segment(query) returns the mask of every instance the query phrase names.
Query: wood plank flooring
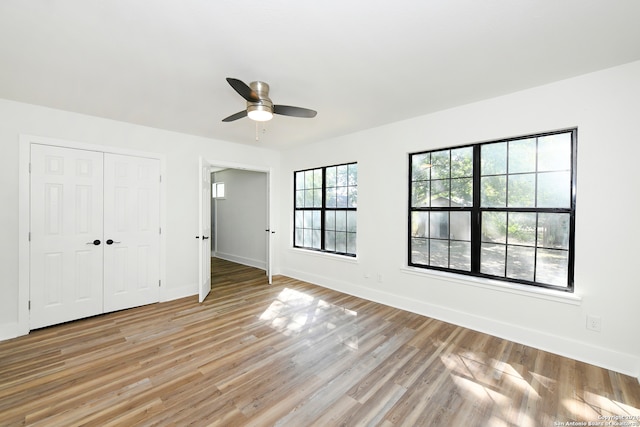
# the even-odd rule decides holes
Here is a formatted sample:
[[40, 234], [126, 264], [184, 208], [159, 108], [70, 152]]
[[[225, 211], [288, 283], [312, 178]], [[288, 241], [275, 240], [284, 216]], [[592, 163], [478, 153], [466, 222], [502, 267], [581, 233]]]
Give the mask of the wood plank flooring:
[[640, 386], [637, 379], [442, 322], [288, 278], [276, 277], [270, 287], [262, 271], [215, 259], [211, 294], [202, 305], [193, 297], [118, 312], [34, 331], [29, 335], [0, 343], [0, 426], [28, 425], [47, 426], [245, 426], [511, 426], [552, 426], [571, 421], [598, 422], [600, 417], [623, 416], [640, 425]]

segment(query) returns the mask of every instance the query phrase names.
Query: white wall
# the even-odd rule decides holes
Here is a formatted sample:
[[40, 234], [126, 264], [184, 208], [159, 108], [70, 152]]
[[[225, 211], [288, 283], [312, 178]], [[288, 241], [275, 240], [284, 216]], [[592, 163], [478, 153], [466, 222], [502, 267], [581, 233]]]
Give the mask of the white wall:
[[[640, 377], [640, 342], [638, 338], [640, 290], [637, 267], [640, 237], [638, 218], [640, 193], [637, 188], [640, 153], [640, 61], [627, 65], [345, 136], [284, 153], [281, 188], [284, 213], [280, 227], [292, 234], [293, 170], [356, 161], [359, 169], [358, 232], [358, 260], [348, 260], [291, 249], [291, 237], [282, 240], [282, 273], [374, 300], [400, 307], [629, 374]], [[485, 282], [453, 279], [446, 275], [414, 273], [407, 268], [407, 153], [565, 128], [578, 126], [578, 141], [575, 299], [557, 297], [552, 293], [529, 293], [498, 286], [484, 286]], [[598, 333], [585, 329], [587, 314], [602, 316], [602, 331]]]
[[267, 247], [266, 240], [268, 236], [265, 230], [269, 228], [267, 205], [267, 173], [235, 169], [228, 169], [214, 174], [215, 182], [225, 182], [225, 197], [215, 201], [216, 219], [216, 256], [221, 258], [266, 270], [267, 254]]
[[[18, 210], [19, 134], [27, 134], [91, 144], [164, 154], [166, 161], [166, 171], [163, 181], [166, 191], [166, 227], [163, 231], [166, 240], [165, 275], [166, 279], [161, 289], [161, 299], [167, 300], [197, 293], [198, 261], [196, 236], [198, 231], [198, 156], [235, 163], [245, 163], [278, 170], [280, 154], [274, 151], [247, 145], [236, 144], [140, 126], [0, 99], [0, 213], [1, 228], [0, 249], [0, 339], [10, 338], [21, 332], [18, 323]], [[277, 190], [272, 197], [278, 201]]]

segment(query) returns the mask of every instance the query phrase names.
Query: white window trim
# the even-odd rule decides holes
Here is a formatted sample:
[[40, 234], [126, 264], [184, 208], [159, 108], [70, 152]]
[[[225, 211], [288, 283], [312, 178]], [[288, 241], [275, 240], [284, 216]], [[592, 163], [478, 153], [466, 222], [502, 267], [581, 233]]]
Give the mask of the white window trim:
[[463, 275], [442, 271], [425, 269], [416, 267], [402, 266], [400, 269], [403, 273], [425, 277], [425, 276], [453, 283], [507, 293], [552, 301], [570, 305], [579, 306], [582, 304], [582, 297], [574, 293], [520, 284]]

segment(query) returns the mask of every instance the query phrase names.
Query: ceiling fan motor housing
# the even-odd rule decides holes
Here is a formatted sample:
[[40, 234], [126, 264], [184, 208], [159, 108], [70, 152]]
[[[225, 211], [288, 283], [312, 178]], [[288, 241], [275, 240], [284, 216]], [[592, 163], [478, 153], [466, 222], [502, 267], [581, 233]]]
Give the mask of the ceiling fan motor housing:
[[253, 102], [247, 101], [247, 112], [258, 111], [263, 111], [273, 113], [273, 104], [269, 96], [269, 85], [266, 83], [260, 81], [250, 82], [250, 88], [257, 94], [261, 101]]

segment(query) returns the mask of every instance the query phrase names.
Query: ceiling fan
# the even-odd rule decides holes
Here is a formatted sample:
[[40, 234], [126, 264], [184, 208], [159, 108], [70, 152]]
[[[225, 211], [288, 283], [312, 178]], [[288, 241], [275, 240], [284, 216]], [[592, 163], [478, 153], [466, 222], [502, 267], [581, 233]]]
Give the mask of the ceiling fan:
[[316, 116], [317, 112], [313, 110], [300, 107], [281, 105], [274, 105], [269, 97], [269, 84], [260, 81], [256, 81], [247, 85], [240, 80], [233, 78], [225, 78], [231, 87], [247, 101], [247, 109], [231, 115], [221, 120], [224, 122], [231, 122], [247, 116], [251, 119], [257, 121], [267, 121], [271, 119], [274, 114], [296, 117], [307, 118], [312, 118]]

